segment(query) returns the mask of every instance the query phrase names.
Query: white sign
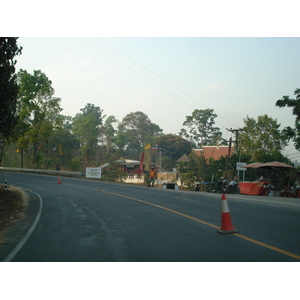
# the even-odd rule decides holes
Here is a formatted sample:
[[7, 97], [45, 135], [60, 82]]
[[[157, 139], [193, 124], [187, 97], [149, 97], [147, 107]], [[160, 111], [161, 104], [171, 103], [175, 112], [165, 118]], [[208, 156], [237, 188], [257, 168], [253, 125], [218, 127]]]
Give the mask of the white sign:
[[248, 163], [238, 162], [236, 164], [236, 170], [241, 171], [246, 171], [247, 169], [248, 168], [243, 168], [243, 166], [244, 166]]
[[86, 168], [86, 178], [97, 178], [101, 179], [101, 169], [102, 171], [101, 167], [97, 167], [99, 168]]

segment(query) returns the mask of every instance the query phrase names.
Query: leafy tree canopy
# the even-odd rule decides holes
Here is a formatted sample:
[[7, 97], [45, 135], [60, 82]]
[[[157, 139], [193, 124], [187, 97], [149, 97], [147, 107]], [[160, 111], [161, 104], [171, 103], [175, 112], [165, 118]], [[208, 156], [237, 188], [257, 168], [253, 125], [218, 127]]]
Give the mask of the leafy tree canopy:
[[83, 108], [79, 110], [83, 113], [78, 113], [73, 120], [73, 126], [72, 130], [74, 134], [78, 136], [80, 140], [82, 145], [88, 149], [97, 145], [100, 126], [103, 124], [103, 118], [106, 117], [102, 115], [103, 111], [101, 108], [89, 103]]
[[193, 140], [196, 146], [199, 147], [206, 145], [226, 144], [227, 142], [222, 138], [222, 134], [219, 128], [214, 126], [215, 124], [215, 118], [218, 116], [215, 114], [213, 109], [200, 110], [196, 109], [192, 114], [192, 116], [186, 116], [186, 120], [184, 121], [183, 126], [187, 126], [188, 130], [184, 128], [180, 131], [179, 135], [183, 136], [189, 140]]
[[105, 115], [103, 115], [103, 111], [100, 107], [93, 105], [95, 104], [87, 103], [85, 107], [79, 110], [82, 112], [82, 117], [85, 117], [89, 115], [93, 115], [98, 121], [98, 125], [102, 125], [103, 121], [103, 120], [105, 117]]
[[112, 148], [115, 141], [115, 138], [117, 131], [115, 128], [117, 121], [115, 117], [116, 116], [110, 115], [112, 116], [107, 117], [105, 121], [103, 126], [100, 129], [100, 139], [103, 145], [105, 146], [106, 150], [106, 155], [104, 156], [108, 156]]
[[289, 126], [284, 128], [283, 132], [288, 141], [289, 140], [292, 139], [294, 143], [295, 148], [298, 150], [300, 149], [300, 89], [298, 88], [294, 91], [294, 95], [297, 97], [295, 99], [291, 98], [288, 96], [283, 96], [281, 100], [277, 100], [276, 105], [277, 106], [281, 108], [286, 107], [293, 107], [292, 114], [296, 117], [295, 122], [295, 126], [296, 127], [292, 128]]
[[74, 152], [79, 148], [79, 141], [75, 137], [68, 129], [64, 128], [60, 128], [52, 133], [49, 139], [49, 145], [57, 147], [56, 151], [51, 151], [49, 154], [49, 160], [52, 164], [51, 167], [55, 166], [55, 170], [60, 170], [63, 163], [69, 166], [69, 169], [72, 169], [72, 164], [71, 164]]
[[124, 151], [133, 158], [138, 159], [141, 151], [143, 147], [147, 144], [152, 142], [155, 136], [160, 134], [163, 130], [156, 124], [151, 122], [148, 116], [142, 112], [138, 111], [130, 113], [125, 116], [120, 124], [118, 129], [118, 133], [116, 139], [117, 146]]
[[21, 119], [26, 122], [36, 123], [44, 121], [45, 117], [54, 119], [56, 119], [52, 117], [60, 113], [63, 110], [60, 106], [61, 99], [53, 96], [55, 92], [51, 81], [44, 73], [39, 70], [34, 70], [32, 75], [25, 70], [21, 69], [17, 74], [19, 87], [20, 87], [18, 97], [18, 108], [17, 112]]
[[264, 158], [265, 158], [267, 154], [274, 156], [280, 153], [287, 144], [286, 140], [282, 133], [280, 129], [280, 124], [278, 124], [276, 119], [272, 119], [272, 118], [265, 114], [265, 115], [258, 116], [256, 120], [247, 116], [244, 120], [245, 128], [244, 126], [245, 132], [240, 132], [241, 147], [242, 151], [247, 154], [251, 154], [251, 160], [264, 162]]
[[55, 92], [51, 81], [44, 73], [39, 70], [34, 70], [32, 75], [25, 70], [21, 69], [17, 74], [17, 78], [19, 86], [18, 101], [17, 112], [19, 117], [17, 125], [14, 132], [14, 137], [18, 142], [19, 149], [26, 148], [31, 144], [33, 147], [33, 167], [37, 166], [39, 158], [38, 149], [42, 144], [47, 148], [49, 138], [53, 131], [53, 130], [61, 128], [63, 122], [63, 118], [59, 113], [63, 110], [60, 106], [61, 99], [53, 96]]
[[178, 160], [181, 156], [185, 154], [189, 155], [192, 149], [191, 144], [190, 142], [180, 136], [172, 134], [161, 134], [157, 139], [157, 144], [159, 148], [159, 151], [162, 151], [162, 166], [164, 170], [169, 169], [167, 170], [172, 170], [176, 165], [176, 160]]
[[1, 140], [6, 139], [10, 136], [12, 129], [16, 122], [16, 105], [17, 101], [18, 87], [16, 80], [15, 68], [16, 60], [14, 60], [14, 57], [21, 54], [22, 48], [17, 45], [17, 38], [11, 37], [0, 37], [0, 136]]

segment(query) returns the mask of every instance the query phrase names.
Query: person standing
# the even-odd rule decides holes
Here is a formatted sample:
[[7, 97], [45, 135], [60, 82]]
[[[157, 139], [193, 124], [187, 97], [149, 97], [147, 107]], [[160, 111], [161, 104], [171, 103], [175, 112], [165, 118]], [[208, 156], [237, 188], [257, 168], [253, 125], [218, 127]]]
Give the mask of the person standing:
[[229, 186], [229, 190], [231, 194], [234, 193], [234, 195], [237, 191], [236, 186], [237, 188], [237, 182], [235, 180], [231, 180], [233, 181], [230, 181], [229, 185], [227, 186]]
[[155, 176], [155, 170], [153, 167], [150, 171], [150, 181], [148, 186], [149, 188], [152, 184], [152, 188], [154, 186]]
[[218, 181], [218, 185], [219, 193], [223, 193], [223, 177]]

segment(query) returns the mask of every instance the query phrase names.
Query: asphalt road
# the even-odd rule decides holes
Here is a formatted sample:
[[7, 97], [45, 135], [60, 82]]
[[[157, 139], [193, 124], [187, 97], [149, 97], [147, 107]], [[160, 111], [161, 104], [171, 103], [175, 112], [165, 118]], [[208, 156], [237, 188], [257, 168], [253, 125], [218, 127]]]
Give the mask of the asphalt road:
[[221, 225], [221, 194], [167, 190], [89, 180], [61, 177], [62, 184], [57, 184], [57, 177], [32, 174], [5, 172], [5, 178], [10, 185], [19, 186], [25, 189], [28, 196], [27, 208], [22, 217], [0, 235], [0, 261], [31, 262], [127, 262], [135, 261], [144, 262], [295, 262], [300, 260], [300, 199], [250, 196], [242, 195], [227, 195], [227, 200], [233, 225], [240, 233], [228, 234], [221, 234], [216, 231]]

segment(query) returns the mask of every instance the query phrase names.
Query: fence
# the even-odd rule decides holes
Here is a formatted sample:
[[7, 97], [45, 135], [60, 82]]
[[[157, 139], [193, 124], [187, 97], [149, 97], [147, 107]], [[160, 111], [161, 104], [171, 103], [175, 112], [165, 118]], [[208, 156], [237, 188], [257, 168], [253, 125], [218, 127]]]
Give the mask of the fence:
[[32, 169], [16, 168], [4, 167], [0, 167], [0, 170], [7, 171], [27, 172], [32, 173], [39, 173], [52, 174], [69, 175], [78, 176], [82, 176], [82, 172], [66, 171], [51, 170], [41, 169]]

